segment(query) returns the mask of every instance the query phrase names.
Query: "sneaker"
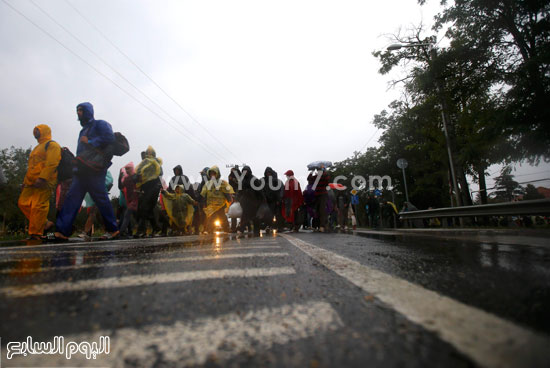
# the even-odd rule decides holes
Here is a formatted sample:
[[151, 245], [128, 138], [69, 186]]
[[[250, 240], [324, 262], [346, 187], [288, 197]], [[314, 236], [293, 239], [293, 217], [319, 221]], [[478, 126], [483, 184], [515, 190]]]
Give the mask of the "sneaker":
[[88, 240], [91, 238], [91, 232], [86, 233], [88, 232], [82, 231], [84, 232], [81, 232], [78, 236], [78, 237], [83, 239]]
[[66, 236], [65, 236], [59, 232], [55, 232], [54, 234], [53, 241], [56, 242], [66, 242], [70, 239]]
[[100, 237], [100, 240], [114, 240], [119, 238], [120, 234], [120, 232], [118, 231], [116, 231], [111, 233], [109, 232], [105, 233], [104, 235]]

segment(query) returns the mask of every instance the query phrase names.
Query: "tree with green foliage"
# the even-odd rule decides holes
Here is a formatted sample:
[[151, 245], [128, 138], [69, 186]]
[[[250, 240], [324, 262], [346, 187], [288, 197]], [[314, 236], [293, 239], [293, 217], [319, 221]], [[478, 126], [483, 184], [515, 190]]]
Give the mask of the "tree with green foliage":
[[531, 184], [527, 184], [526, 188], [525, 189], [525, 194], [523, 197], [524, 200], [528, 200], [545, 199], [544, 195], [539, 192], [535, 186]]
[[[545, 108], [550, 96], [550, 3], [538, 0], [516, 1], [456, 0], [447, 6], [447, 1], [443, 0], [444, 9], [436, 18], [435, 33], [448, 26], [445, 35], [450, 42], [446, 47], [439, 46], [435, 35], [424, 36], [425, 31], [421, 25], [404, 35], [394, 35], [392, 41], [410, 47], [373, 52], [381, 64], [379, 72], [385, 75], [400, 65], [406, 72], [405, 77], [392, 82], [394, 86], [400, 84], [404, 86], [404, 98], [391, 104], [389, 113], [384, 111], [374, 117], [374, 124], [384, 131], [379, 141], [382, 145], [363, 154], [356, 152], [353, 157], [337, 164], [337, 170], [387, 171], [399, 186], [400, 174], [394, 163], [400, 156], [411, 162], [407, 171], [412, 201], [423, 207], [436, 207], [448, 203], [449, 173], [451, 164], [447, 154], [447, 145], [451, 148], [462, 203], [471, 204], [467, 175], [471, 175], [480, 185], [479, 202], [487, 204], [486, 169], [492, 164], [512, 162], [527, 159], [537, 163], [541, 158], [550, 159], [550, 109]], [[520, 188], [507, 189], [506, 185], [511, 185], [510, 172], [503, 171], [501, 192], [497, 195], [499, 200], [508, 200], [520, 192]], [[442, 119], [446, 121], [449, 143], [444, 134]]]
[[[410, 163], [406, 171], [410, 199], [418, 208], [438, 207], [447, 206], [449, 202], [448, 180], [445, 180], [446, 174], [445, 153], [441, 141], [442, 137], [435, 129], [422, 122], [428, 112], [421, 110], [426, 107], [412, 108], [402, 101], [394, 101], [390, 106], [389, 112], [385, 110], [375, 116], [373, 122], [376, 127], [385, 131], [379, 140], [382, 145], [378, 148], [369, 147], [365, 153], [354, 152], [354, 156], [343, 161], [335, 163], [334, 175], [342, 175], [350, 177], [354, 174], [364, 176], [367, 180], [369, 176], [383, 176], [387, 175], [391, 177], [393, 188], [383, 188], [383, 200], [396, 201], [399, 207], [405, 199], [405, 190], [402, 178], [402, 171], [396, 165], [398, 158], [405, 158]], [[387, 189], [393, 189], [393, 196]], [[430, 112], [436, 115], [436, 110]]]
[[495, 199], [500, 202], [506, 202], [513, 201], [516, 197], [524, 194], [523, 188], [521, 186], [518, 182], [514, 180], [514, 176], [511, 174], [512, 168], [509, 166], [504, 166], [501, 170], [500, 175], [495, 178], [495, 189], [496, 189], [493, 193]]
[[[447, 150], [447, 143], [444, 135], [443, 118], [444, 113], [449, 135], [454, 167], [461, 194], [462, 203], [472, 204], [466, 174], [471, 175], [478, 179], [481, 187], [485, 186], [485, 170], [489, 165], [503, 160], [503, 150], [494, 147], [505, 147], [506, 137], [496, 131], [494, 117], [498, 110], [498, 105], [489, 91], [489, 85], [477, 77], [477, 69], [480, 63], [472, 63], [470, 57], [452, 49], [436, 49], [432, 46], [435, 42], [435, 37], [421, 37], [422, 28], [420, 27], [408, 36], [394, 36], [394, 41], [406, 45], [420, 45], [412, 47], [406, 47], [398, 51], [377, 51], [372, 54], [379, 59], [382, 65], [379, 72], [383, 74], [388, 73], [396, 66], [403, 63], [411, 67], [406, 77], [399, 81], [404, 82], [405, 91], [410, 98], [408, 106], [412, 113], [417, 116], [416, 123], [421, 125], [424, 140], [418, 143], [433, 151], [438, 158], [450, 168]], [[447, 181], [448, 173], [443, 173], [442, 180]]]
[[[533, 161], [543, 158], [550, 159], [550, 109], [546, 106], [550, 100], [550, 2], [542, 0], [504, 0], [498, 1], [476, 0], [455, 0], [436, 17], [436, 30], [447, 27], [446, 35], [451, 41], [451, 47], [465, 54], [472, 54], [473, 62], [481, 61], [478, 78], [489, 84], [503, 102], [503, 112], [498, 118], [502, 130], [511, 132], [514, 160], [527, 158]], [[447, 5], [447, 0], [441, 0], [442, 5]], [[426, 0], [419, 0], [422, 5]]]
[[17, 148], [13, 147], [0, 150], [0, 163], [6, 179], [6, 184], [0, 187], [0, 211], [2, 230], [13, 232], [23, 230], [25, 226], [25, 217], [19, 209], [17, 204], [19, 196], [21, 192], [21, 187], [27, 168], [27, 162], [32, 148], [25, 149], [21, 148]]

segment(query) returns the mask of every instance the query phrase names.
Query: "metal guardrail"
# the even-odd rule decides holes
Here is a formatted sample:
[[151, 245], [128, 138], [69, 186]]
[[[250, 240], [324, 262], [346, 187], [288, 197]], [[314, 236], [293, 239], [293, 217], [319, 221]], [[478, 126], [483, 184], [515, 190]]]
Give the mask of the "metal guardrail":
[[418, 219], [440, 218], [451, 217], [467, 217], [490, 216], [525, 215], [550, 215], [550, 199], [542, 199], [540, 200], [527, 200], [523, 201], [502, 203], [482, 205], [455, 207], [426, 210], [404, 212], [400, 212], [399, 216], [401, 220]]

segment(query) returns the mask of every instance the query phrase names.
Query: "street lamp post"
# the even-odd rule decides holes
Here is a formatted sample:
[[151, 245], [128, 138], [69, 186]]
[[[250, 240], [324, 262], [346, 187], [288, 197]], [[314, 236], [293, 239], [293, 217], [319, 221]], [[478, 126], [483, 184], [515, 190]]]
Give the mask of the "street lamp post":
[[[452, 182], [457, 206], [462, 206], [462, 202], [458, 188], [455, 172], [454, 164], [451, 147], [451, 143], [450, 138], [448, 132], [446, 112], [447, 110], [446, 101], [443, 95], [443, 89], [441, 82], [437, 81], [437, 88], [440, 95], [441, 103], [441, 112], [444, 134], [446, 143]], [[392, 51], [397, 50], [402, 48], [415, 47], [422, 47], [426, 46], [430, 48], [430, 55], [428, 59], [428, 63], [430, 63], [430, 58], [434, 58], [436, 55], [436, 51], [432, 43], [413, 43], [409, 44], [393, 44], [387, 47], [387, 51]]]

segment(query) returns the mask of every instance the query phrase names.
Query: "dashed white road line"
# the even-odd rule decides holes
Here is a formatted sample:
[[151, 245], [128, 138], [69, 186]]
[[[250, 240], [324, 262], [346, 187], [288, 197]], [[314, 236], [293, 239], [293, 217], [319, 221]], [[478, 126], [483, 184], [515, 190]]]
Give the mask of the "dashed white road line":
[[284, 257], [288, 256], [288, 253], [283, 253], [266, 252], [262, 253], [239, 253], [221, 254], [210, 256], [173, 257], [150, 259], [118, 262], [94, 263], [76, 265], [44, 267], [24, 268], [11, 268], [0, 270], [0, 274], [29, 273], [69, 270], [74, 270], [92, 268], [96, 268], [115, 267], [133, 265], [141, 265], [158, 264], [176, 262], [214, 261], [218, 260], [229, 259], [263, 258], [280, 257]]
[[295, 274], [294, 268], [290, 267], [274, 267], [270, 268], [223, 269], [217, 270], [207, 270], [146, 275], [137, 275], [95, 279], [90, 279], [71, 282], [62, 282], [27, 285], [13, 286], [0, 288], [0, 295], [11, 298], [15, 298], [44, 295], [67, 292], [103, 289], [109, 289], [158, 284], [184, 282], [212, 279], [231, 278], [263, 277]]
[[290, 304], [274, 308], [266, 308], [243, 313], [231, 313], [216, 317], [201, 318], [189, 321], [179, 321], [172, 325], [149, 325], [139, 329], [129, 328], [122, 328], [115, 331], [103, 331], [66, 336], [64, 341], [99, 341], [99, 336], [110, 336], [110, 353], [99, 355], [94, 361], [87, 360], [83, 354], [74, 354], [69, 361], [60, 355], [42, 355], [16, 356], [9, 362], [18, 366], [27, 365], [61, 367], [65, 365], [78, 366], [88, 366], [92, 363], [96, 366], [125, 367], [129, 364], [139, 366], [152, 366], [157, 363], [158, 356], [162, 356], [164, 364], [179, 366], [191, 366], [202, 365], [212, 358], [219, 364], [239, 354], [253, 354], [271, 348], [275, 345], [284, 345], [297, 340], [332, 332], [342, 328], [343, 324], [338, 314], [328, 303], [315, 301], [303, 304]]
[[550, 367], [550, 339], [544, 336], [500, 318], [484, 311], [467, 305], [407, 281], [369, 267], [330, 251], [321, 248], [292, 236], [282, 234], [289, 242], [329, 269], [367, 292], [374, 294], [377, 298], [410, 320], [435, 333], [442, 339], [482, 366], [489, 367]]

